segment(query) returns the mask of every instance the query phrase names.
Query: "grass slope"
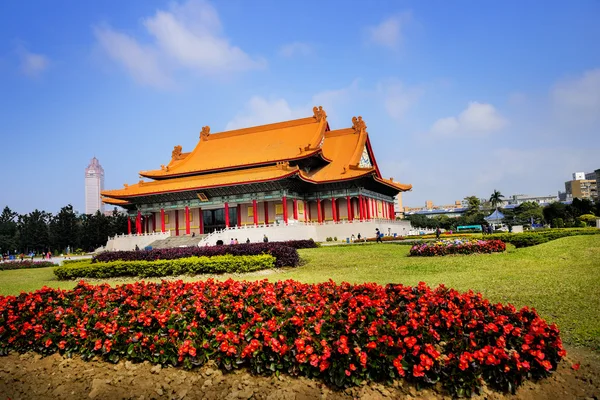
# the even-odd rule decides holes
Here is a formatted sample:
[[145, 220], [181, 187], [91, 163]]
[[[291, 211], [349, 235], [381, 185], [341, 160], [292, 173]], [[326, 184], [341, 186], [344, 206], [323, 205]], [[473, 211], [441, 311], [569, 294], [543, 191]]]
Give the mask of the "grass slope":
[[[533, 247], [518, 249], [511, 248], [506, 253], [485, 255], [438, 257], [407, 257], [409, 247], [390, 244], [327, 247], [299, 250], [305, 264], [297, 268], [281, 270], [268, 275], [260, 274], [243, 274], [243, 279], [251, 280], [268, 278], [269, 280], [292, 279], [310, 283], [331, 279], [337, 282], [346, 281], [356, 283], [366, 282], [415, 284], [422, 280], [431, 286], [442, 284], [463, 291], [471, 290], [483, 292], [484, 296], [495, 302], [511, 303], [518, 307], [528, 305], [536, 308], [545, 318], [558, 324], [567, 343], [585, 345], [600, 351], [600, 259], [600, 236], [575, 236], [561, 239]], [[55, 279], [51, 268], [40, 269], [4, 271], [0, 272], [0, 294], [17, 294], [21, 291], [31, 291], [45, 286], [67, 288], [75, 287], [76, 281], [60, 282]], [[116, 284], [133, 280], [112, 279], [109, 283]], [[225, 274], [221, 278], [239, 277]], [[183, 280], [195, 280], [192, 276]], [[156, 281], [161, 279], [145, 279]]]

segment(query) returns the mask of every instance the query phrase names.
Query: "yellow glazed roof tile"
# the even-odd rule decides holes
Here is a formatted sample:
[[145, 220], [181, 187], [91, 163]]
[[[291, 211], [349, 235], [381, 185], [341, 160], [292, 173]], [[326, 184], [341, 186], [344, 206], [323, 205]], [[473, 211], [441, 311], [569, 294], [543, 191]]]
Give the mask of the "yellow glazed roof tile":
[[182, 176], [199, 173], [237, 168], [245, 166], [253, 166], [287, 160], [292, 160], [307, 157], [320, 151], [324, 134], [328, 126], [324, 110], [315, 108], [313, 117], [212, 134], [209, 127], [204, 127], [200, 135], [200, 140], [192, 152], [188, 153], [181, 153], [181, 146], [175, 146], [170, 163], [159, 170], [141, 171], [140, 175], [151, 178], [159, 179], [174, 176]]

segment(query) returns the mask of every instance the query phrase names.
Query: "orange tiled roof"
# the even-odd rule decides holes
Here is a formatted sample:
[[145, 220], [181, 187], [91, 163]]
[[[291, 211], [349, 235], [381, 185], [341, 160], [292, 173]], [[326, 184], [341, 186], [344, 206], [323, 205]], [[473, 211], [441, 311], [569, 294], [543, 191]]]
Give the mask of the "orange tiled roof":
[[108, 204], [120, 206], [123, 206], [130, 205], [130, 202], [129, 202], [125, 200], [114, 199], [105, 197], [101, 197], [103, 198], [101, 199], [103, 203]]
[[141, 182], [137, 184], [125, 186], [123, 189], [104, 191], [100, 194], [104, 196], [117, 199], [128, 199], [126, 198], [173, 192], [201, 189], [205, 189], [215, 187], [278, 180], [295, 174], [299, 171], [298, 167], [292, 167], [284, 165], [273, 165], [269, 166], [236, 171], [229, 171], [200, 175], [147, 182]]
[[204, 127], [201, 133], [199, 142], [191, 153], [181, 153], [181, 146], [176, 146], [172, 153], [172, 161], [166, 166], [162, 166], [160, 170], [141, 171], [140, 175], [150, 178], [158, 179], [214, 171], [266, 164], [308, 157], [321, 151], [321, 144], [324, 134], [328, 127], [325, 112], [315, 107], [313, 117], [212, 134], [209, 127]]

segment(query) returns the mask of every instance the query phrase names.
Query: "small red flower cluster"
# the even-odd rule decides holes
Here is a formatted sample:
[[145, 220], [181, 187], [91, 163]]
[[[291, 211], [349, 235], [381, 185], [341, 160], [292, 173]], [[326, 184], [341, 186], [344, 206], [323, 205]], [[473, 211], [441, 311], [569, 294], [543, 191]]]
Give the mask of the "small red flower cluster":
[[364, 380], [387, 381], [401, 377], [422, 384], [431, 384], [441, 381], [451, 393], [460, 394], [477, 390], [483, 382], [502, 390], [510, 390], [526, 379], [537, 379], [548, 375], [565, 354], [557, 327], [546, 323], [533, 309], [525, 308], [518, 311], [511, 305], [493, 304], [474, 292], [460, 293], [442, 286], [432, 290], [422, 282], [417, 286], [335, 283], [305, 284], [296, 281], [252, 282], [206, 280], [192, 283], [174, 282], [128, 284], [112, 288], [107, 285], [92, 286], [82, 282], [71, 291], [44, 288], [34, 293], [0, 297], [0, 354], [7, 354], [9, 350], [79, 355], [85, 359], [98, 355], [116, 363], [120, 358], [164, 364], [179, 365], [189, 368], [212, 360], [227, 370], [244, 366], [259, 374], [284, 372], [318, 378], [341, 387], [359, 384]]
[[480, 253], [487, 253], [502, 252], [506, 250], [506, 244], [500, 240], [460, 240], [456, 240], [432, 242], [419, 244], [412, 246], [409, 253], [410, 256], [442, 256], [454, 254], [460, 254], [464, 255]]

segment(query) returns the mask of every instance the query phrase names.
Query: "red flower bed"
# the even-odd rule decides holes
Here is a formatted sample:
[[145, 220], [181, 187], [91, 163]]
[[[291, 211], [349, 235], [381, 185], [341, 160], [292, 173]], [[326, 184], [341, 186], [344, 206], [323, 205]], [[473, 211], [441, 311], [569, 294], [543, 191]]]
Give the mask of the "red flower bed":
[[52, 262], [48, 261], [38, 261], [25, 260], [21, 261], [9, 261], [0, 263], [0, 270], [28, 269], [33, 268], [40, 268], [53, 267], [57, 265]]
[[299, 265], [299, 256], [296, 248], [307, 248], [312, 243], [313, 247], [318, 247], [312, 240], [310, 241], [301, 241], [258, 243], [199, 247], [195, 246], [191, 247], [146, 250], [136, 251], [126, 251], [104, 252], [98, 255], [95, 260], [99, 262], [124, 261], [144, 261], [167, 260], [191, 257], [227, 255], [251, 255], [270, 254], [276, 258], [275, 267], [291, 267]]
[[221, 367], [228, 370], [244, 366], [259, 374], [279, 372], [318, 378], [340, 387], [358, 384], [363, 380], [387, 381], [401, 377], [422, 384], [434, 384], [440, 380], [452, 394], [470, 394], [484, 382], [499, 389], [511, 390], [526, 379], [535, 379], [547, 376], [565, 354], [557, 327], [546, 323], [534, 310], [526, 308], [517, 311], [512, 305], [492, 304], [479, 294], [458, 292], [441, 286], [433, 290], [422, 283], [416, 287], [369, 284], [357, 285], [332, 283], [305, 284], [294, 281], [267, 282], [216, 281], [208, 280], [194, 283], [174, 282], [128, 284], [114, 288], [107, 285], [92, 286], [82, 282], [73, 290], [67, 291], [45, 288], [33, 293], [0, 297], [0, 354], [7, 354], [10, 349], [22, 352], [33, 350], [45, 354], [58, 352], [89, 358], [98, 355], [116, 363], [120, 358], [164, 364], [181, 365], [188, 368], [213, 360]]
[[442, 256], [454, 254], [460, 254], [464, 255], [480, 253], [485, 253], [502, 252], [506, 250], [506, 244], [500, 240], [460, 240], [458, 239], [453, 241], [441, 241], [417, 244], [411, 247], [409, 254], [411, 256]]

